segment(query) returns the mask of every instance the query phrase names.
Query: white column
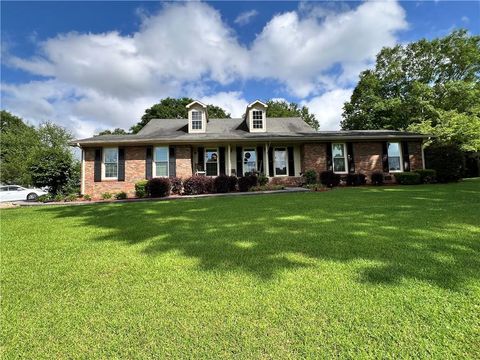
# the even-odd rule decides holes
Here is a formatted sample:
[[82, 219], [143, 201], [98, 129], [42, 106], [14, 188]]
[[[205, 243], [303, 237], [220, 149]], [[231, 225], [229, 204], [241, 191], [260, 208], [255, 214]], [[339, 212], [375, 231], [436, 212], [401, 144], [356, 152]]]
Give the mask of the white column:
[[268, 143], [265, 144], [264, 165], [265, 173], [267, 177], [269, 177], [271, 176], [269, 172], [270, 167], [269, 165], [268, 148]]
[[80, 192], [83, 196], [85, 193], [85, 149], [81, 148], [81, 190]]
[[227, 149], [227, 164], [226, 175], [230, 176], [231, 174], [231, 149], [230, 144], [228, 144]]

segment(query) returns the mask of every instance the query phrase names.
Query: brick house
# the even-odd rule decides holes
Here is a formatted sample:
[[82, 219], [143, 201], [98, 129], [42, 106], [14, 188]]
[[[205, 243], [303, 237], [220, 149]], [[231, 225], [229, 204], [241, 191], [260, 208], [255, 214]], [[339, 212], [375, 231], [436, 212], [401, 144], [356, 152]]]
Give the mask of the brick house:
[[216, 176], [223, 174], [240, 176], [255, 171], [266, 174], [272, 182], [295, 186], [304, 171], [311, 169], [318, 171], [330, 170], [343, 175], [350, 173], [364, 173], [369, 178], [374, 171], [383, 171], [387, 177], [393, 173], [424, 168], [422, 145], [426, 135], [395, 131], [337, 131], [317, 132], [300, 118], [266, 118], [267, 105], [258, 100], [247, 106], [245, 117], [237, 119], [209, 119], [206, 106], [197, 100], [187, 105], [188, 119], [152, 119], [139, 133], [132, 135], [103, 135], [75, 141], [71, 144], [82, 149], [82, 173], [81, 192], [96, 198], [105, 192], [114, 193], [124, 191], [130, 196], [134, 196], [134, 183], [154, 177], [174, 177], [187, 178], [193, 175]]

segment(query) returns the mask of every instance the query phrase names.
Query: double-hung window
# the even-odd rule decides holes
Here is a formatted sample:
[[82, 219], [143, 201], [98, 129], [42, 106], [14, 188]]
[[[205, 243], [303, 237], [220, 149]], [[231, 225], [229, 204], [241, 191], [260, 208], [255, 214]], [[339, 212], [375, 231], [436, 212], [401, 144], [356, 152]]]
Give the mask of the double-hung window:
[[332, 146], [332, 151], [333, 171], [336, 173], [347, 173], [347, 157], [346, 144], [344, 143], [333, 143]]
[[389, 172], [400, 172], [403, 170], [402, 169], [401, 147], [399, 142], [391, 142], [393, 143], [388, 143], [388, 164]]
[[245, 148], [243, 151], [243, 172], [246, 173], [251, 173], [256, 171], [257, 169], [257, 162], [256, 149], [254, 148]]
[[279, 147], [274, 149], [274, 175], [277, 176], [284, 176], [288, 175], [288, 160], [287, 149], [284, 147]]
[[105, 148], [103, 153], [104, 155], [104, 178], [107, 179], [114, 179], [118, 178], [118, 148]]
[[263, 111], [253, 110], [252, 112], [253, 128], [256, 129], [263, 129]]
[[206, 176], [218, 176], [218, 149], [212, 148], [208, 148], [205, 151]]
[[155, 147], [154, 156], [154, 176], [157, 177], [168, 177], [169, 175], [169, 148], [166, 146], [162, 147]]
[[192, 111], [192, 129], [197, 130], [201, 130], [202, 128], [202, 121], [203, 123], [202, 116], [202, 112], [198, 111]]

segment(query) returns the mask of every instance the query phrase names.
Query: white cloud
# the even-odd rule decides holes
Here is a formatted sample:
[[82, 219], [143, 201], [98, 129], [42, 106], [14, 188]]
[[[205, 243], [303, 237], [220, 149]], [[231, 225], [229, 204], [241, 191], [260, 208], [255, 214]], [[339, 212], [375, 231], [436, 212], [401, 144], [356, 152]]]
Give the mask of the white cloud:
[[320, 124], [320, 130], [340, 130], [340, 120], [342, 119], [343, 105], [345, 102], [349, 100], [353, 90], [352, 88], [347, 88], [345, 89], [337, 89], [329, 91], [308, 101], [304, 101], [301, 105], [306, 105], [309, 109], [311, 113], [315, 114], [316, 117]]
[[[137, 32], [127, 35], [114, 31], [102, 33], [66, 33], [40, 42], [37, 54], [29, 58], [3, 54], [2, 62], [46, 79], [18, 84], [2, 83], [2, 106], [32, 121], [51, 119], [70, 128], [79, 136], [90, 135], [96, 130], [114, 127], [128, 128], [139, 120], [145, 109], [166, 96], [191, 96], [223, 107], [237, 117], [243, 114], [247, 101], [241, 91], [211, 91], [224, 85], [243, 84], [250, 79], [278, 82], [280, 90], [271, 91], [278, 97], [311, 98], [307, 103], [314, 107], [324, 129], [335, 122], [342, 105], [338, 100], [357, 81], [358, 73], [371, 63], [376, 53], [384, 46], [394, 45], [398, 31], [407, 27], [404, 10], [395, 2], [365, 2], [356, 7], [303, 4], [299, 10], [274, 15], [248, 47], [240, 43], [234, 31], [223, 21], [220, 13], [208, 4], [196, 2], [166, 4], [158, 13], [151, 15], [142, 10], [139, 17], [141, 24]], [[247, 21], [257, 14], [251, 13], [236, 23]], [[334, 104], [341, 107], [334, 111]]]
[[258, 11], [254, 9], [248, 11], [246, 11], [239, 14], [234, 21], [234, 23], [235, 23], [242, 26], [248, 24], [254, 17], [258, 15]]

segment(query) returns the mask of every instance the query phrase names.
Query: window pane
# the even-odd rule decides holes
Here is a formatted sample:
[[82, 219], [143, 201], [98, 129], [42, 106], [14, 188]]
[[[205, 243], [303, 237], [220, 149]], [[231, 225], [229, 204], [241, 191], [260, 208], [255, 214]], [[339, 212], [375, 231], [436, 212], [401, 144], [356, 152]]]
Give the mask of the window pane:
[[343, 158], [334, 158], [333, 161], [334, 172], [344, 172], [346, 171], [345, 164], [345, 159]]
[[200, 121], [202, 120], [202, 116], [201, 112], [197, 111], [193, 111], [192, 114], [192, 120], [200, 120]]
[[256, 170], [256, 150], [254, 149], [245, 149], [243, 153], [243, 167], [244, 167], [243, 171], [244, 173], [257, 171]]
[[194, 120], [196, 121], [192, 121], [192, 129], [202, 129], [202, 121], [200, 121]]
[[168, 176], [168, 162], [156, 162], [156, 175], [157, 177], [162, 176]]
[[118, 149], [108, 148], [106, 149], [104, 149], [105, 154], [104, 161], [106, 163], [117, 163]]
[[117, 177], [117, 164], [115, 163], [106, 163], [105, 166], [105, 177], [109, 178], [116, 177]]
[[279, 149], [275, 149], [274, 155], [275, 171], [275, 175], [287, 175], [287, 153], [285, 148], [281, 148]]
[[398, 156], [392, 156], [394, 157], [389, 156], [388, 160], [389, 168], [390, 171], [400, 171], [401, 169], [400, 157]]
[[397, 143], [388, 143], [388, 156], [391, 157], [400, 157], [400, 145], [397, 141]]
[[218, 174], [218, 154], [216, 149], [206, 149], [205, 153], [206, 167], [206, 175], [209, 176], [217, 176]]
[[253, 111], [253, 120], [259, 120], [263, 119], [263, 116], [262, 111]]
[[332, 144], [332, 154], [334, 158], [343, 158], [345, 157], [344, 150], [344, 144]]
[[168, 147], [156, 147], [155, 150], [155, 158], [154, 156], [155, 161], [168, 161], [169, 151]]

